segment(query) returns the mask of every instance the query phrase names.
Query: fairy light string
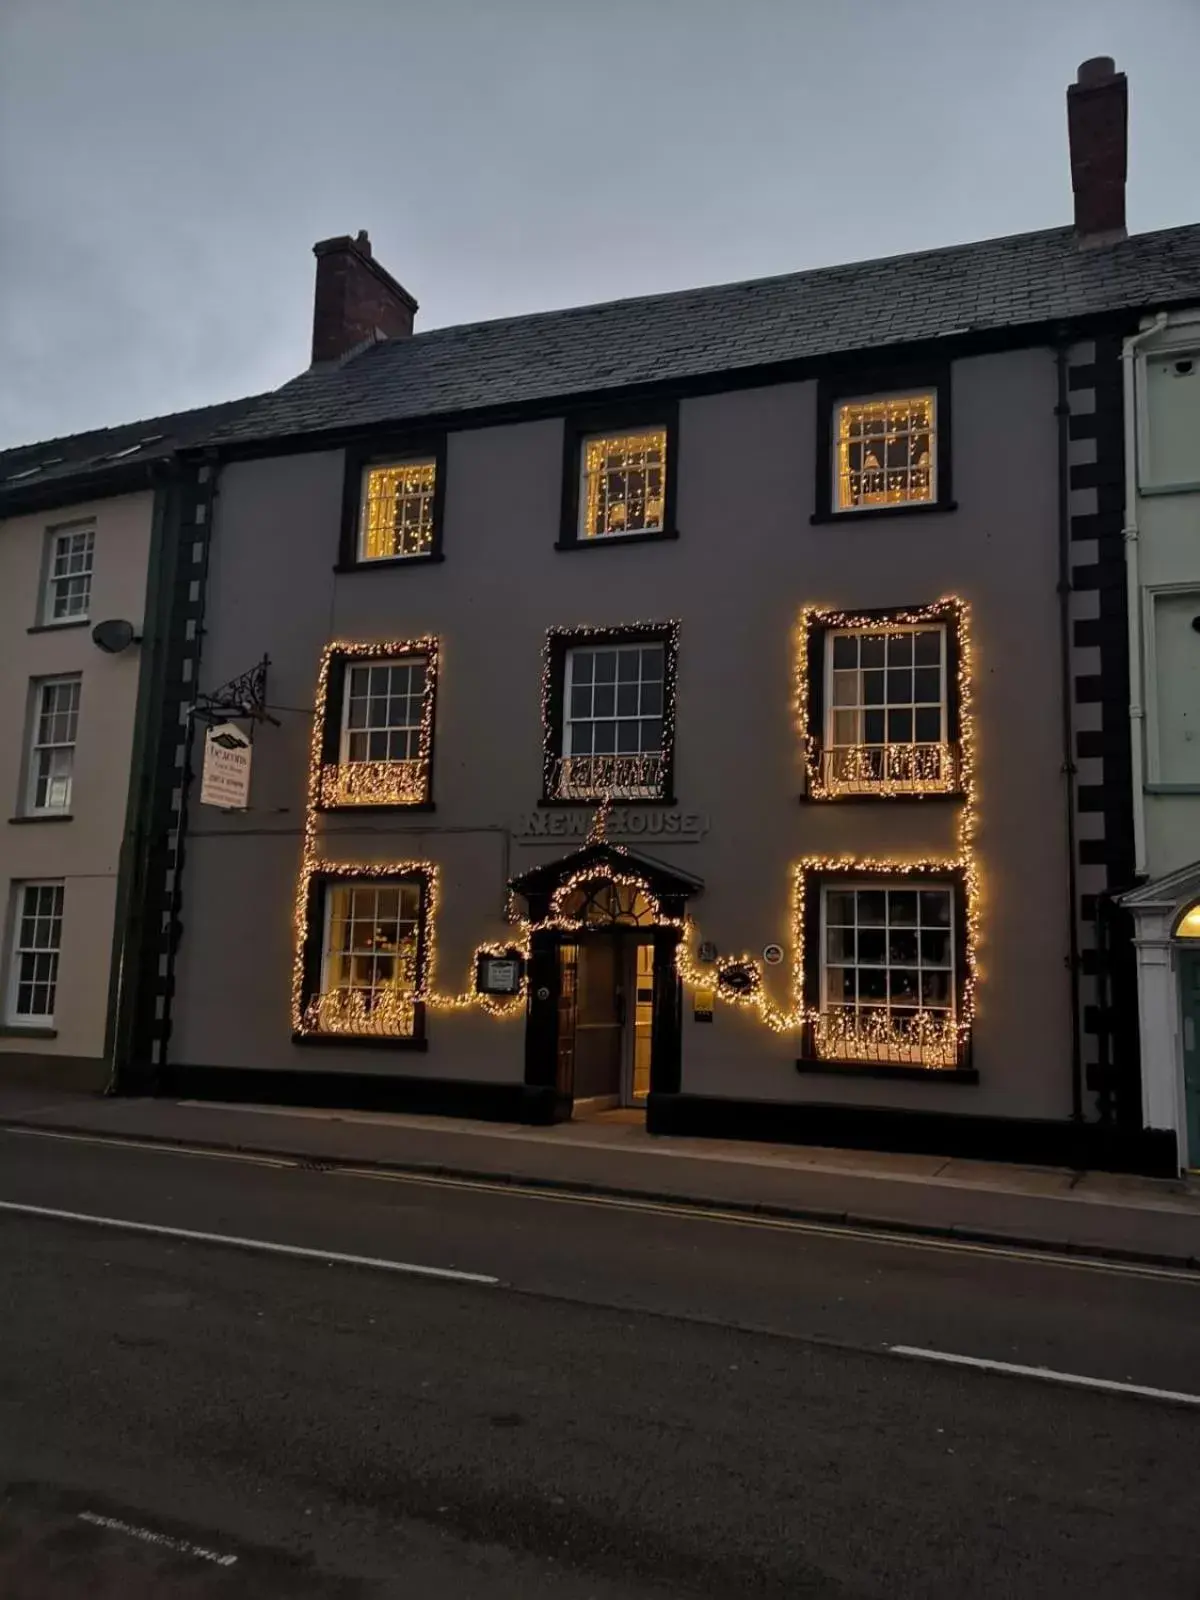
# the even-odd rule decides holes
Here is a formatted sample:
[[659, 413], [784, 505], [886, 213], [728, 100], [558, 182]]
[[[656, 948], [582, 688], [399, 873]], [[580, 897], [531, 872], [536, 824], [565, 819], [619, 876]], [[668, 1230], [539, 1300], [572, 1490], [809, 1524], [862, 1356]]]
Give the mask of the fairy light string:
[[[534, 930], [576, 933], [596, 924], [567, 910], [574, 892], [604, 883], [642, 895], [656, 926], [677, 928], [676, 970], [687, 988], [714, 991], [718, 1001], [750, 1014], [776, 1035], [795, 1034], [809, 1026], [820, 1054], [852, 1059], [856, 1051], [893, 1049], [898, 1043], [883, 1019], [822, 1012], [805, 994], [806, 890], [812, 875], [849, 874], [885, 883], [905, 879], [961, 880], [965, 918], [964, 967], [957, 1010], [948, 1019], [919, 1011], [900, 1043], [931, 1069], [954, 1067], [968, 1042], [976, 1014], [981, 917], [980, 879], [975, 846], [978, 818], [970, 609], [963, 600], [949, 595], [928, 606], [881, 617], [817, 607], [803, 608], [794, 633], [793, 708], [811, 796], [821, 798], [818, 750], [809, 726], [809, 643], [813, 627], [861, 630], [940, 624], [954, 630], [958, 648], [957, 671], [958, 720], [956, 852], [948, 856], [913, 860], [850, 855], [801, 857], [790, 868], [790, 975], [787, 999], [782, 1004], [768, 992], [762, 960], [748, 953], [722, 956], [714, 965], [697, 960], [698, 927], [690, 916], [665, 916], [649, 881], [623, 846], [604, 837], [609, 796], [601, 796], [588, 843], [604, 842], [614, 857], [628, 859], [628, 867], [599, 863], [571, 874], [553, 893], [546, 917], [535, 923], [523, 916], [510, 887], [504, 912], [512, 931], [507, 941], [481, 941], [472, 953], [466, 989], [452, 994], [435, 988], [441, 879], [438, 864], [422, 859], [363, 864], [325, 859], [319, 845], [319, 820], [328, 783], [322, 762], [331, 667], [334, 660], [424, 654], [429, 664], [420, 749], [426, 762], [431, 749], [438, 641], [432, 638], [372, 644], [338, 641], [325, 647], [318, 673], [301, 862], [295, 898], [292, 1024], [297, 1035], [321, 1031], [321, 995], [305, 997], [305, 973], [315, 879], [421, 878], [424, 933], [413, 992], [396, 1000], [397, 1015], [416, 1003], [441, 1012], [477, 1009], [498, 1019], [524, 1015], [528, 996], [528, 959]], [[593, 640], [612, 634], [610, 629], [583, 627], [551, 630], [544, 641], [541, 706], [550, 776], [554, 640]], [[518, 993], [502, 996], [482, 994], [474, 986], [480, 956], [521, 956], [524, 968]], [[668, 630], [670, 642], [664, 725], [664, 758], [669, 757], [674, 720], [675, 662], [679, 623], [631, 623], [621, 634]]]

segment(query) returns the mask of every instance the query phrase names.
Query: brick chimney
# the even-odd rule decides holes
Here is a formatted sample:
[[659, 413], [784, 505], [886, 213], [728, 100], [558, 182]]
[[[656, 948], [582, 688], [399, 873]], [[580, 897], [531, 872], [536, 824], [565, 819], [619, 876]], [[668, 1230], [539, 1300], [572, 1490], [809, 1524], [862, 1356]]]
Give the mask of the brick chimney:
[[1125, 74], [1116, 72], [1114, 59], [1102, 56], [1083, 62], [1078, 69], [1076, 82], [1067, 88], [1068, 124], [1076, 235], [1080, 245], [1104, 245], [1126, 237], [1125, 191], [1127, 170], [1127, 82]]
[[418, 302], [374, 260], [367, 231], [360, 231], [355, 238], [343, 236], [320, 241], [312, 249], [317, 261], [312, 338], [312, 363], [338, 360], [356, 346], [373, 337], [398, 338], [411, 336]]

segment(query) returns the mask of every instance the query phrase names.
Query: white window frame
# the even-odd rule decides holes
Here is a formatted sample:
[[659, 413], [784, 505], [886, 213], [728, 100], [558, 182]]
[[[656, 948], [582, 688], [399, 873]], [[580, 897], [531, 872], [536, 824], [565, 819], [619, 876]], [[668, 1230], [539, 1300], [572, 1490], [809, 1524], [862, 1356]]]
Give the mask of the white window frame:
[[[627, 538], [653, 538], [666, 532], [667, 478], [669, 470], [670, 431], [664, 421], [641, 427], [629, 427], [595, 431], [581, 436], [579, 447], [579, 505], [576, 532], [577, 542], [588, 544]], [[588, 447], [599, 441], [617, 442], [658, 434], [662, 435], [662, 456], [661, 511], [657, 525], [589, 532], [587, 526], [589, 495]], [[626, 473], [631, 470], [650, 470], [624, 468]]]
[[[832, 402], [830, 467], [832, 492], [831, 503], [834, 514], [864, 513], [937, 505], [939, 493], [939, 426], [938, 395], [936, 387], [920, 387], [876, 393], [840, 396]], [[840, 424], [841, 414], [848, 407], [901, 401], [927, 400], [930, 407], [930, 492], [927, 497], [875, 502], [842, 502], [842, 482], [839, 458]]]
[[[1200, 584], [1191, 582], [1143, 586], [1142, 592], [1143, 682], [1138, 688], [1144, 713], [1146, 769], [1146, 784], [1163, 787], [1160, 712], [1158, 696], [1157, 635], [1157, 602], [1159, 598], [1194, 596], [1200, 613]], [[1195, 792], [1198, 786], [1186, 784], [1179, 786], [1184, 792]]]
[[655, 798], [662, 793], [665, 777], [664, 766], [669, 738], [667, 723], [667, 641], [660, 639], [632, 640], [608, 643], [602, 637], [568, 648], [565, 653], [563, 671], [562, 724], [560, 742], [560, 755], [564, 765], [573, 758], [591, 758], [598, 752], [572, 750], [575, 723], [593, 725], [600, 722], [642, 722], [653, 719], [656, 714], [643, 712], [618, 714], [616, 709], [619, 675], [614, 685], [614, 710], [612, 715], [572, 718], [571, 705], [575, 662], [579, 655], [611, 652], [618, 656], [637, 653], [639, 664], [637, 683], [639, 694], [644, 680], [641, 674], [641, 652], [647, 649], [657, 649], [662, 664], [660, 709], [656, 716], [660, 726], [659, 749], [655, 751], [599, 752], [600, 757], [658, 758], [660, 775], [654, 784], [623, 784], [612, 789], [614, 799]]
[[[73, 674], [33, 680], [30, 723], [27, 745], [27, 773], [25, 814], [31, 816], [69, 815], [73, 796], [75, 751], [77, 746], [82, 684], [81, 674]], [[52, 713], [72, 718], [71, 737], [66, 740], [41, 741], [43, 708], [47, 691], [74, 687], [74, 705], [65, 713]], [[37, 803], [43, 753], [66, 751], [65, 794], [62, 804], [50, 805]], [[47, 779], [48, 785], [65, 780], [62, 772]]]
[[[427, 900], [424, 883], [420, 878], [412, 877], [392, 881], [344, 878], [327, 882], [324, 889], [322, 916], [322, 935], [319, 994], [325, 996], [337, 992], [355, 993], [358, 986], [350, 985], [334, 990], [330, 985], [335, 954], [331, 946], [334, 903], [339, 892], [351, 897], [356, 890], [368, 889], [376, 892], [394, 889], [401, 893], [406, 888], [415, 889], [417, 897], [417, 912], [413, 923], [416, 942], [414, 981], [412, 990], [414, 1013], [412, 1026], [408, 1034], [394, 1037], [416, 1037], [421, 1031], [416, 1009], [420, 1002], [415, 997], [420, 990], [423, 943], [426, 937]], [[394, 986], [373, 984], [369, 991], [373, 997], [386, 992]], [[369, 951], [356, 952], [363, 959], [372, 959]], [[355, 953], [352, 948], [348, 958], [353, 960]], [[397, 925], [403, 919], [397, 916]]]
[[[404, 758], [383, 758], [386, 765], [421, 761], [424, 757], [422, 734], [426, 702], [430, 691], [428, 657], [422, 654], [408, 656], [356, 658], [346, 658], [342, 706], [339, 763], [343, 765], [375, 763], [371, 756], [357, 760], [350, 755], [350, 734], [405, 733], [416, 746], [415, 753]], [[354, 672], [401, 667], [421, 666], [423, 674], [421, 693], [417, 698], [416, 721], [410, 724], [368, 725], [361, 728], [350, 728], [351, 685]]]
[[[950, 722], [949, 631], [947, 624], [935, 621], [910, 623], [881, 620], [877, 625], [850, 628], [830, 627], [824, 635], [822, 750], [829, 757], [833, 751], [859, 748], [883, 751], [884, 776], [878, 780], [878, 788], [894, 787], [899, 791], [922, 792], [921, 779], [887, 778], [890, 767], [887, 751], [931, 746], [948, 747]], [[916, 712], [933, 706], [929, 701], [891, 701], [888, 696], [886, 644], [884, 665], [880, 668], [864, 668], [861, 664], [861, 641], [869, 636], [910, 634], [914, 639], [912, 671], [931, 669], [928, 663], [918, 669], [915, 662], [916, 634], [935, 631], [940, 636], [939, 671], [939, 734], [936, 741], [916, 739]], [[858, 675], [858, 693], [855, 705], [840, 705], [835, 702], [835, 671], [855, 670]], [[853, 637], [859, 640], [859, 663], [855, 669], [834, 669], [835, 639]], [[863, 698], [862, 677], [870, 669], [884, 672], [884, 700], [869, 706]], [[913, 739], [892, 740], [888, 726], [888, 715], [891, 710], [912, 712]], [[856, 713], [860, 737], [850, 746], [835, 739], [836, 713]], [[884, 738], [880, 741], [866, 741], [865, 720], [867, 711], [879, 711], [884, 719]], [[872, 783], [865, 777], [858, 786], [867, 793]], [[831, 789], [838, 786], [830, 775], [822, 774]], [[928, 786], [937, 790], [950, 784], [941, 780]], [[945, 775], [952, 781], [953, 773]]]
[[[919, 997], [921, 973], [926, 970], [920, 947], [920, 936], [923, 931], [946, 933], [949, 952], [949, 967], [930, 962], [928, 970], [949, 972], [949, 1007], [900, 1004], [896, 1009], [925, 1012], [957, 1024], [959, 1016], [959, 953], [957, 947], [959, 910], [955, 885], [914, 876], [884, 880], [852, 879], [821, 884], [819, 942], [820, 957], [819, 1010], [822, 1017], [836, 1010], [852, 1010], [855, 1015], [881, 1013], [890, 1016], [893, 1006], [890, 996], [883, 1002], [860, 1003], [857, 979], [855, 1001], [851, 1008], [843, 998], [832, 1000], [829, 991], [829, 968], [881, 971], [888, 975], [894, 969], [916, 972]], [[917, 959], [915, 966], [907, 961], [892, 962], [888, 948], [889, 921], [885, 911], [885, 923], [864, 925], [859, 923], [857, 895], [866, 892], [907, 893], [939, 892], [947, 897], [950, 921], [927, 930], [921, 928], [918, 897], [918, 922], [896, 926], [917, 936]], [[831, 961], [829, 953], [829, 896], [837, 894], [855, 894], [855, 960]], [[861, 926], [883, 933], [884, 961], [861, 963], [858, 953], [857, 936]]]
[[[436, 455], [423, 454], [367, 463], [362, 469], [360, 491], [358, 525], [356, 533], [356, 558], [359, 563], [372, 564], [377, 562], [410, 560], [427, 558], [437, 545], [436, 502], [440, 465]], [[405, 494], [404, 499], [428, 500], [429, 542], [424, 548], [413, 550], [393, 550], [386, 554], [368, 554], [367, 545], [370, 511], [370, 480], [373, 473], [408, 470], [415, 468], [432, 468], [433, 477], [428, 492], [421, 491], [414, 495]]]
[[[48, 627], [56, 627], [89, 621], [95, 553], [95, 523], [86, 523], [55, 527], [48, 530], [45, 576], [41, 610], [41, 625]], [[85, 601], [83, 608], [55, 616], [55, 607], [60, 585], [69, 586], [72, 580], [83, 577], [87, 579]], [[67, 572], [56, 576], [56, 566], [60, 549], [66, 547], [69, 560], [71, 544], [78, 539], [83, 539], [86, 567], [78, 572]]]
[[[61, 879], [16, 880], [12, 886], [7, 982], [5, 988], [5, 1019], [8, 1026], [30, 1028], [52, 1028], [56, 1026], [57, 994], [60, 975], [63, 924], [65, 917], [65, 882]], [[49, 920], [57, 923], [57, 943], [53, 945], [22, 945], [21, 940], [22, 923], [25, 919], [25, 902], [28, 891], [44, 889], [58, 890], [57, 909], [49, 913]], [[48, 1012], [19, 1012], [17, 1003], [19, 991], [22, 986], [21, 967], [24, 956], [49, 956], [51, 960], [51, 977], [46, 981], [53, 990], [53, 1008]]]

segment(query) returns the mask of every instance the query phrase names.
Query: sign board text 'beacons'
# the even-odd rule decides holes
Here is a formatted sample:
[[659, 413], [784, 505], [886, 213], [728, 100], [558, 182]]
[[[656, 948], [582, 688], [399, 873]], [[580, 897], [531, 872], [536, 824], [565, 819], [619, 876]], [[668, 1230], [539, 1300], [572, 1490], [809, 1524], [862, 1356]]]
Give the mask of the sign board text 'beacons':
[[205, 735], [200, 803], [228, 810], [244, 810], [248, 807], [252, 756], [250, 737], [236, 724], [228, 722], [209, 727]]

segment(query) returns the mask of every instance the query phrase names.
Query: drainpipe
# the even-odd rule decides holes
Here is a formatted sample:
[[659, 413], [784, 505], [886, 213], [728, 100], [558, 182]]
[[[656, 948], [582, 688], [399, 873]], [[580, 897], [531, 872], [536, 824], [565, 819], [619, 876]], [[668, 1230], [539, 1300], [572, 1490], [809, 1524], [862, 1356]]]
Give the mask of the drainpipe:
[[1142, 610], [1140, 590], [1137, 518], [1138, 455], [1136, 365], [1138, 348], [1142, 342], [1166, 328], [1169, 319], [1166, 312], [1159, 312], [1150, 326], [1124, 339], [1122, 348], [1125, 485], [1124, 543], [1128, 616], [1133, 824], [1134, 831], [1135, 877], [1144, 878], [1147, 870], [1145, 803], [1144, 686], [1142, 668]]
[[1083, 1080], [1080, 999], [1080, 960], [1078, 927], [1076, 811], [1076, 772], [1072, 710], [1071, 636], [1070, 497], [1068, 350], [1065, 340], [1055, 346], [1058, 503], [1058, 580], [1060, 651], [1061, 729], [1065, 791], [1068, 864], [1068, 966], [1071, 1015], [1071, 1057], [1072, 1121], [1083, 1122]]

